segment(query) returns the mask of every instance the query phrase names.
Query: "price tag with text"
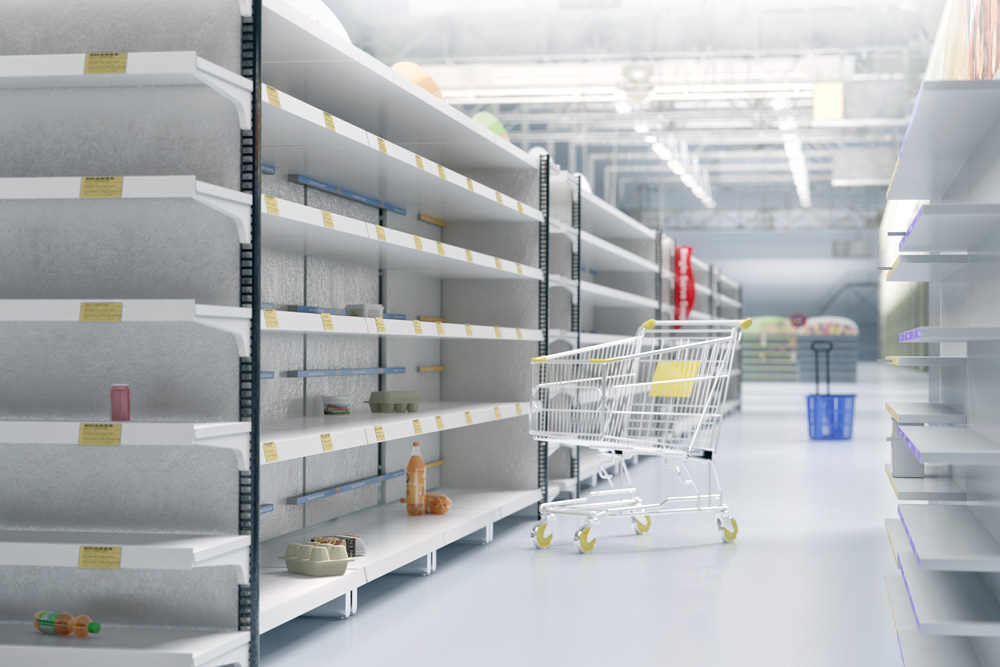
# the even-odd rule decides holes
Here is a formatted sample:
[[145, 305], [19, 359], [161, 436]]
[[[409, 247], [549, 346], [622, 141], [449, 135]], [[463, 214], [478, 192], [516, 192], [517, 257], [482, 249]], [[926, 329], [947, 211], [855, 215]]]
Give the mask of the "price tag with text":
[[420, 170], [424, 170], [424, 167], [422, 157], [416, 154], [415, 159], [416, 165]]
[[384, 154], [387, 154], [387, 148], [385, 140], [383, 138], [379, 137], [377, 141], [379, 151]]
[[330, 114], [324, 111], [324, 120], [326, 128], [331, 131], [336, 132], [335, 121], [334, 117]]
[[422, 323], [419, 321], [414, 320], [413, 323], [415, 334], [420, 335], [422, 335]]
[[436, 426], [438, 430], [443, 430], [444, 428], [443, 417], [441, 416], [436, 416], [435, 419]]
[[472, 416], [470, 411], [465, 411], [464, 414], [465, 420], [467, 425], [471, 425], [473, 423]]
[[269, 463], [277, 462], [279, 459], [276, 446], [276, 442], [265, 442], [263, 446], [265, 461]]
[[522, 410], [521, 405], [522, 404], [519, 403], [515, 404], [515, 406], [517, 415], [520, 416], [522, 415]]
[[122, 322], [123, 302], [106, 303], [102, 302], [93, 303], [95, 302], [86, 303], [81, 303], [80, 315], [79, 322]]
[[81, 424], [79, 429], [78, 444], [82, 446], [120, 446], [122, 434], [122, 423], [104, 424]]
[[265, 206], [266, 212], [271, 215], [279, 216], [280, 215], [277, 201], [275, 197], [270, 195], [264, 195]]
[[498, 407], [494, 407], [493, 410], [495, 419], [499, 419], [498, 420], [502, 418], [500, 408]]
[[334, 331], [334, 327], [331, 314], [327, 313], [322, 313], [321, 316], [322, 321], [324, 330], [329, 331]]
[[379, 241], [386, 241], [385, 227], [376, 224], [376, 231], [377, 237]]
[[439, 336], [441, 336], [445, 335], [445, 332], [443, 327], [443, 323], [439, 322], [436, 322], [436, 331]]
[[412, 422], [415, 435], [422, 435], [422, 427], [419, 419], [413, 419]]
[[330, 211], [322, 210], [322, 216], [323, 222], [325, 227], [329, 229], [335, 229], [334, 224], [333, 215]]
[[421, 251], [423, 250], [423, 246], [421, 237], [414, 235], [413, 237], [414, 241], [414, 245], [415, 249]]
[[375, 318], [376, 328], [378, 333], [382, 334], [386, 333], [385, 324], [383, 318], [379, 317], [380, 318]]
[[127, 60], [128, 54], [125, 52], [111, 52], [107, 53], [89, 53], [85, 55], [84, 72], [85, 75], [99, 74], [121, 74], [126, 73], [127, 67]]
[[374, 428], [375, 434], [377, 441], [382, 442], [386, 440], [383, 425], [376, 425]]
[[502, 338], [502, 333], [500, 327], [496, 326], [494, 326], [495, 335], [498, 339]]
[[119, 570], [121, 567], [122, 547], [98, 546], [82, 546], [79, 548], [78, 563], [78, 569]]
[[472, 328], [470, 324], [465, 324], [465, 329], [467, 337], [471, 337], [473, 336], [473, 332]]
[[268, 103], [281, 109], [280, 97], [278, 91], [274, 88], [270, 86], [265, 86]]
[[267, 328], [279, 328], [279, 323], [277, 314], [275, 309], [264, 309], [265, 324]]
[[329, 452], [333, 450], [333, 446], [331, 434], [326, 433], [320, 435], [321, 444], [324, 452]]
[[97, 198], [121, 198], [123, 193], [124, 177], [81, 177], [80, 198], [84, 199]]

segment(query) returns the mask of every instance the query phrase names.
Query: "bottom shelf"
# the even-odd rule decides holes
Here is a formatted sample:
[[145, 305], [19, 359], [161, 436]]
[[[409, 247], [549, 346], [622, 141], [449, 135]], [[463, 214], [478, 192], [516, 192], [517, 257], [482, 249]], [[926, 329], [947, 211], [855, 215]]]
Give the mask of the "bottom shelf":
[[902, 477], [893, 477], [891, 463], [886, 463], [885, 470], [898, 501], [950, 501], [965, 502], [967, 493], [951, 477], [937, 476], [928, 476], [912, 478]]
[[[380, 505], [262, 543], [260, 553], [260, 632], [266, 632], [418, 559], [444, 546], [476, 532], [541, 500], [541, 492], [537, 489], [507, 491], [440, 488], [431, 492], [445, 494], [454, 502], [448, 514], [408, 517], [401, 502]], [[359, 535], [365, 543], [366, 555], [353, 561], [345, 575], [338, 577], [310, 577], [287, 573], [280, 558], [288, 543], [309, 541], [312, 537], [337, 534]]]
[[885, 580], [900, 650], [905, 667], [982, 667], [969, 641], [965, 638], [925, 635], [920, 632], [910, 605], [905, 584], [900, 573], [885, 575]]
[[0, 665], [36, 665], [48, 667], [137, 667], [223, 667], [231, 664], [248, 665], [249, 632], [228, 632], [208, 633], [186, 630], [105, 627], [100, 634], [81, 640], [40, 634], [29, 624], [0, 624]]

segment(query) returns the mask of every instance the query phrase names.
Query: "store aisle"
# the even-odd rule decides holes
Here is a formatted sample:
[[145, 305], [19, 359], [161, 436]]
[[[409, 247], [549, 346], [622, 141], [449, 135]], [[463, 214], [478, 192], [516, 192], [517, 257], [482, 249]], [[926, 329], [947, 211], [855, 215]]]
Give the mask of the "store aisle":
[[[427, 578], [387, 577], [361, 589], [359, 614], [346, 622], [300, 618], [265, 635], [261, 641], [264, 667], [298, 667], [305, 664], [429, 665], [584, 664], [709, 666], [736, 665], [835, 667], [895, 666], [900, 661], [882, 576], [893, 568], [882, 520], [895, 514], [895, 501], [882, 466], [888, 457], [886, 399], [927, 400], [926, 376], [908, 370], [862, 363], [858, 383], [833, 389], [860, 394], [852, 442], [813, 442], [808, 439], [804, 397], [812, 386], [781, 384], [744, 384], [744, 412], [725, 421], [719, 460], [720, 476], [741, 531], [736, 544], [720, 545], [712, 514], [656, 518], [650, 535], [635, 537], [627, 520], [601, 524], [595, 553], [581, 557], [570, 542], [573, 526], [565, 519], [550, 550], [536, 551], [528, 536], [531, 520], [512, 518], [497, 525], [495, 541], [490, 546], [455, 545], [439, 552], [439, 571]], [[641, 489], [671, 483], [658, 461], [647, 459], [634, 470]]]

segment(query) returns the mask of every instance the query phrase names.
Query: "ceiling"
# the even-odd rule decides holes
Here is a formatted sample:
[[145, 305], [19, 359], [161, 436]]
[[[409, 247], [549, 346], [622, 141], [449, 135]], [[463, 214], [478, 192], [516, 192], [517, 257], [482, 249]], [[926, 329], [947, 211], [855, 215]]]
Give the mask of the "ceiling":
[[446, 100], [471, 114], [488, 109], [502, 120], [513, 142], [521, 147], [544, 146], [562, 167], [585, 174], [595, 192], [651, 226], [672, 229], [856, 229], [878, 225], [892, 168], [931, 47], [944, 0], [508, 0], [502, 4], [456, 0], [326, 0], [345, 26], [354, 43], [389, 64], [408, 59], [425, 66], [443, 90]]

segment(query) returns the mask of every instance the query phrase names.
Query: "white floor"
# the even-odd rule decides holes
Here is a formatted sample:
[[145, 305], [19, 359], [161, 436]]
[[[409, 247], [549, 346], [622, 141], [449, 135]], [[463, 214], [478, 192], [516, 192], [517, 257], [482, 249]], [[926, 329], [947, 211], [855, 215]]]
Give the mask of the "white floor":
[[[888, 460], [886, 399], [927, 401], [925, 376], [910, 370], [863, 363], [858, 385], [834, 385], [834, 392], [859, 394], [853, 441], [809, 441], [804, 396], [813, 391], [811, 385], [745, 384], [744, 412], [725, 421], [718, 462], [722, 484], [741, 530], [735, 544], [721, 545], [711, 514], [657, 517], [648, 536], [636, 537], [628, 521], [601, 523], [594, 553], [578, 555], [571, 541], [573, 524], [564, 518], [550, 550], [537, 551], [529, 541], [530, 520], [509, 519], [496, 526], [496, 539], [488, 546], [453, 545], [439, 552], [439, 570], [429, 577], [388, 576], [361, 589], [359, 613], [347, 621], [296, 619], [261, 638], [264, 667], [299, 667], [307, 664], [468, 666], [521, 664], [666, 665], [704, 667], [726, 665], [896, 667], [900, 660], [882, 575], [894, 569], [882, 520], [896, 514], [896, 503], [882, 465]], [[655, 459], [646, 459], [633, 475], [642, 490], [668, 483], [668, 474]]]

